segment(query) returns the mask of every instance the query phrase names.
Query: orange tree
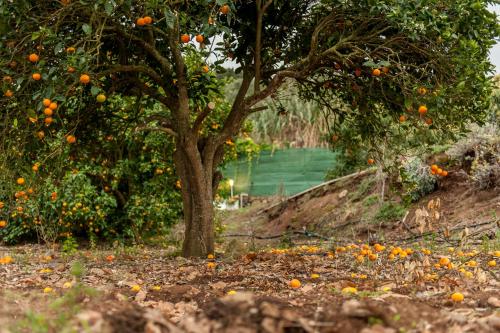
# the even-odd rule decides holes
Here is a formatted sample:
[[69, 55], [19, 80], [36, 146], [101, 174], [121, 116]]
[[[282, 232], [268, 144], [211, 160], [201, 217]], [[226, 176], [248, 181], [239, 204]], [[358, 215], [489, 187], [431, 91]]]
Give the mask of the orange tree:
[[[487, 1], [456, 0], [451, 2], [438, 0], [418, 1], [274, 0], [234, 1], [221, 0], [171, 1], [144, 0], [12, 1], [0, 0], [2, 38], [0, 48], [1, 70], [5, 73], [1, 108], [10, 110], [6, 123], [11, 127], [13, 119], [29, 119], [35, 114], [69, 144], [78, 144], [83, 138], [77, 135], [80, 124], [94, 121], [84, 113], [98, 104], [93, 96], [101, 93], [132, 96], [157, 103], [159, 109], [136, 128], [142, 131], [160, 131], [171, 136], [175, 147], [173, 158], [180, 181], [186, 230], [183, 251], [185, 256], [201, 256], [214, 252], [213, 196], [221, 176], [217, 169], [224, 156], [224, 151], [250, 114], [264, 110], [259, 103], [275, 94], [286, 81], [295, 81], [302, 87], [303, 96], [329, 106], [328, 99], [333, 96], [354, 107], [352, 114], [343, 109], [331, 109], [341, 119], [349, 119], [364, 136], [375, 136], [383, 131], [382, 115], [397, 117], [413, 106], [424, 120], [428, 113], [438, 113], [432, 124], [443, 131], [462, 126], [466, 121], [480, 119], [488, 93], [487, 73], [491, 68], [486, 54], [499, 32], [495, 16], [486, 10]], [[226, 113], [218, 110], [223, 103], [215, 98], [212, 84], [218, 71], [231, 60], [243, 77], [236, 96]], [[53, 118], [42, 103], [44, 97], [59, 102]], [[219, 114], [220, 126], [206, 131], [207, 119], [214, 113]], [[68, 108], [79, 110], [79, 117], [69, 122], [65, 115]], [[426, 87], [425, 98], [414, 98], [419, 87]], [[16, 120], [16, 126], [30, 127], [29, 122]], [[91, 139], [92, 132], [87, 132], [85, 140]], [[101, 123], [94, 123], [96, 131]]]

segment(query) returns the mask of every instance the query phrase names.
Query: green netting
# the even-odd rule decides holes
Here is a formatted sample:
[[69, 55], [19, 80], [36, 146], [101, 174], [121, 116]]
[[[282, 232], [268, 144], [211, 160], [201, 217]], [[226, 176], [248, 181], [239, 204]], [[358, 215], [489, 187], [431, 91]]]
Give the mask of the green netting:
[[273, 155], [268, 151], [263, 152], [257, 157], [250, 161], [243, 159], [230, 163], [222, 170], [224, 177], [234, 179], [235, 187], [235, 194], [242, 192], [248, 193], [255, 196], [264, 196], [273, 195], [280, 193], [287, 195], [293, 195], [323, 182], [327, 170], [331, 168], [335, 160], [335, 154], [329, 150], [317, 148], [318, 149], [290, 149], [275, 151]]

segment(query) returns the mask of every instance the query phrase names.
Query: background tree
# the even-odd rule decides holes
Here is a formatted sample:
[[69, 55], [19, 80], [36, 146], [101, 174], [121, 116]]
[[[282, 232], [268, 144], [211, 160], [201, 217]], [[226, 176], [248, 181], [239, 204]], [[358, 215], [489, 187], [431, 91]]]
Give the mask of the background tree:
[[[217, 169], [223, 158], [225, 149], [250, 114], [263, 110], [259, 103], [269, 97], [273, 97], [285, 82], [296, 81], [304, 98], [318, 101], [335, 115], [337, 123], [349, 121], [355, 124], [356, 134], [368, 138], [383, 134], [387, 115], [397, 119], [407, 110], [431, 130], [452, 131], [472, 120], [481, 120], [489, 91], [487, 53], [499, 31], [495, 15], [486, 10], [487, 1], [456, 0], [451, 2], [438, 0], [420, 1], [271, 0], [237, 1], [212, 0], [159, 2], [155, 0], [33, 1], [21, 0], [13, 2], [0, 0], [2, 38], [0, 48], [1, 69], [6, 77], [1, 105], [11, 116], [4, 118], [7, 127], [15, 119], [32, 117], [29, 112], [44, 113], [43, 97], [58, 102], [55, 121], [47, 121], [50, 115], [41, 116], [47, 126], [56, 132], [63, 130], [68, 144], [78, 143], [80, 124], [93, 121], [82, 112], [97, 105], [90, 96], [100, 93], [127, 95], [158, 102], [161, 107], [137, 128], [146, 131], [160, 131], [171, 135], [175, 145], [174, 160], [181, 183], [186, 230], [183, 250], [185, 256], [201, 256], [214, 252], [213, 197], [221, 176]], [[229, 58], [236, 63], [243, 77], [236, 96], [226, 113], [214, 85], [215, 74]], [[221, 126], [213, 131], [203, 131], [211, 114], [220, 114]], [[71, 105], [82, 116], [70, 124], [65, 117], [65, 109]], [[331, 97], [352, 107], [332, 108]], [[24, 121], [23, 127], [33, 126]]]

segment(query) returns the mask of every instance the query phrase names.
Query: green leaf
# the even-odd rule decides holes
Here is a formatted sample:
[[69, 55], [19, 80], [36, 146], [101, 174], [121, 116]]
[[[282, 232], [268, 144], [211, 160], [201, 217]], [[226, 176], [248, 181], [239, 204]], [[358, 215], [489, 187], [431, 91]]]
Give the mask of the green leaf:
[[114, 7], [112, 2], [108, 1], [105, 4], [105, 11], [107, 15], [111, 15], [113, 11]]
[[17, 118], [14, 118], [13, 123], [13, 127], [16, 128], [17, 128], [18, 124], [18, 122]]
[[176, 17], [174, 13], [167, 7], [165, 10], [165, 17], [167, 25], [169, 29], [173, 29], [175, 25], [176, 19]]
[[94, 97], [95, 96], [100, 92], [100, 88], [95, 86], [92, 86], [91, 89], [91, 93]]
[[372, 61], [367, 61], [363, 63], [363, 66], [374, 68], [378, 67], [378, 65], [377, 65]]
[[82, 26], [82, 30], [83, 30], [85, 34], [90, 35], [92, 32], [92, 27], [88, 24], [84, 23]]

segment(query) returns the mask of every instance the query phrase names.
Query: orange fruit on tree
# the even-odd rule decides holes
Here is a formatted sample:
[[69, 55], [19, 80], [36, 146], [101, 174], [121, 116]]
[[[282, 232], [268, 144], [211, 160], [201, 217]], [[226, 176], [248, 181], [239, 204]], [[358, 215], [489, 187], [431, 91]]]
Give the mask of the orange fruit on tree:
[[203, 35], [199, 34], [195, 37], [195, 39], [198, 43], [202, 43], [204, 42], [204, 38]]
[[4, 208], [5, 205], [4, 202], [0, 201], [0, 209]]
[[436, 171], [437, 174], [440, 175], [442, 174], [443, 170], [440, 168], [439, 167]]
[[375, 160], [371, 158], [367, 160], [367, 163], [371, 165], [375, 163]]
[[441, 174], [441, 176], [446, 177], [448, 175], [448, 171], [444, 170], [443, 170]]
[[44, 119], [44, 123], [47, 125], [49, 125], [53, 122], [53, 118], [49, 116], [50, 117], [48, 117]]
[[222, 14], [227, 15], [229, 13], [230, 9], [229, 5], [226, 4], [220, 7], [220, 11]]
[[83, 84], [88, 84], [90, 81], [90, 76], [87, 74], [82, 74], [80, 77], [80, 82]]
[[13, 92], [11, 90], [7, 90], [4, 94], [5, 97], [9, 97], [9, 98], [13, 96]]
[[154, 21], [153, 20], [150, 16], [146, 16], [142, 19], [144, 19], [144, 23], [146, 24], [150, 24]]
[[69, 135], [66, 137], [66, 141], [70, 144], [72, 144], [76, 142], [76, 137], [73, 135]]
[[36, 81], [40, 80], [41, 78], [41, 74], [39, 73], [34, 73], [33, 75], [32, 73], [32, 78]]
[[56, 102], [51, 102], [49, 106], [50, 109], [52, 110], [56, 110], [58, 106]]
[[146, 24], [144, 18], [139, 18], [136, 20], [136, 24], [139, 26], [144, 26]]
[[377, 77], [381, 75], [381, 71], [378, 69], [374, 69], [372, 72], [373, 75]]
[[190, 39], [191, 39], [189, 35], [188, 34], [184, 34], [182, 35], [181, 36], [181, 41], [184, 43], [189, 43]]
[[434, 164], [432, 165], [431, 166], [431, 170], [436, 171], [437, 171], [439, 167], [435, 164]]
[[51, 100], [47, 98], [43, 99], [43, 104], [45, 107], [49, 107], [51, 103]]
[[37, 136], [39, 139], [43, 139], [45, 136], [45, 135], [44, 131], [39, 131], [38, 133], [37, 131]]
[[50, 108], [46, 108], [44, 109], [44, 113], [47, 117], [51, 117], [53, 114], [53, 110]]
[[70, 73], [74, 73], [76, 71], [74, 67], [69, 66], [67, 71]]
[[73, 53], [77, 50], [73, 47], [68, 47], [66, 50], [67, 53]]
[[297, 279], [293, 279], [289, 282], [289, 286], [292, 288], [297, 289], [301, 287], [301, 282]]
[[98, 96], [97, 94], [96, 101], [99, 103], [104, 103], [106, 100], [106, 96], [103, 94], [99, 94]]
[[0, 223], [0, 228], [5, 228], [7, 226], [7, 222], [5, 220], [1, 220]]
[[406, 116], [402, 115], [399, 117], [399, 121], [401, 122], [405, 122], [406, 120]]
[[25, 179], [21, 177], [19, 178], [18, 178], [16, 182], [17, 182], [18, 185], [22, 185], [25, 184]]
[[427, 89], [424, 87], [419, 87], [421, 88], [417, 88], [419, 89], [417, 90], [420, 95], [425, 95], [427, 93]]
[[34, 164], [32, 167], [32, 169], [35, 173], [36, 172], [39, 170], [39, 165], [38, 164]]
[[432, 125], [433, 121], [431, 118], [427, 118], [425, 121], [427, 125]]
[[115, 256], [113, 255], [108, 255], [106, 258], [106, 259], [108, 262], [112, 262], [115, 258]]
[[33, 53], [34, 54], [30, 54], [28, 58], [30, 62], [34, 63], [39, 61], [39, 56], [37, 54]]
[[425, 105], [421, 105], [418, 110], [419, 114], [423, 115], [427, 113], [428, 109]]
[[202, 69], [204, 73], [208, 73], [209, 71], [209, 67], [205, 65], [205, 66], [202, 67]]
[[383, 74], [384, 73], [386, 74], [389, 73], [389, 67], [382, 67]]

